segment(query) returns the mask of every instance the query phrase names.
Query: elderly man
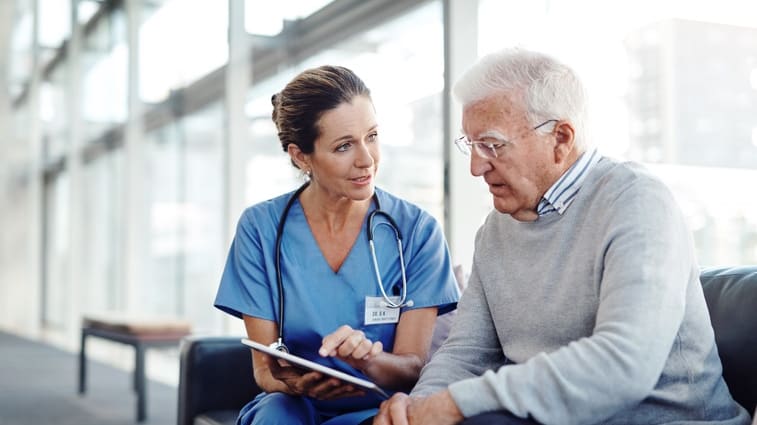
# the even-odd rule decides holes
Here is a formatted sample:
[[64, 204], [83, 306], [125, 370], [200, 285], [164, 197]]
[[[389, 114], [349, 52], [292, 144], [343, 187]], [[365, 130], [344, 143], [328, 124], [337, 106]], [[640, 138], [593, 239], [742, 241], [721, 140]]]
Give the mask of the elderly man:
[[374, 424], [495, 424], [509, 423], [578, 424], [606, 423], [619, 424], [679, 423], [749, 424], [749, 414], [732, 399], [721, 375], [721, 367], [700, 283], [692, 237], [669, 190], [641, 166], [604, 158], [591, 146], [587, 131], [585, 93], [573, 70], [545, 55], [520, 49], [510, 49], [484, 57], [464, 75], [453, 90], [463, 105], [463, 136], [455, 142], [470, 158], [471, 174], [483, 177], [493, 198], [494, 209], [477, 233], [472, 272], [449, 337], [427, 365], [411, 395], [397, 394], [383, 404]]

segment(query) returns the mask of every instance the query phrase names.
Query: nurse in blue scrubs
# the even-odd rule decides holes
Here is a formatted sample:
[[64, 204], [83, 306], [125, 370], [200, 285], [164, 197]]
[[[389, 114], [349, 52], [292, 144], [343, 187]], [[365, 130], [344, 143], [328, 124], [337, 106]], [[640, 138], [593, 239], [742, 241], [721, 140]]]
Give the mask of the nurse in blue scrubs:
[[[436, 316], [455, 309], [459, 296], [445, 239], [437, 220], [418, 207], [375, 186], [380, 162], [380, 132], [369, 90], [354, 73], [344, 67], [324, 66], [299, 73], [281, 92], [273, 96], [273, 117], [282, 147], [306, 180], [300, 189], [249, 207], [239, 219], [214, 306], [243, 320], [249, 339], [270, 345], [281, 337], [291, 353], [376, 383], [388, 391], [408, 391], [413, 387], [427, 358]], [[307, 372], [282, 364], [265, 354], [253, 350], [254, 380], [264, 391], [242, 409], [237, 424], [359, 424], [375, 415], [381, 400], [377, 395], [314, 372]], [[367, 227], [370, 220], [375, 252], [375, 264], [370, 247]], [[276, 254], [280, 255], [281, 281], [277, 280]], [[402, 237], [401, 258], [393, 225]], [[368, 217], [379, 207], [383, 213]], [[283, 295], [283, 318], [279, 305]]]

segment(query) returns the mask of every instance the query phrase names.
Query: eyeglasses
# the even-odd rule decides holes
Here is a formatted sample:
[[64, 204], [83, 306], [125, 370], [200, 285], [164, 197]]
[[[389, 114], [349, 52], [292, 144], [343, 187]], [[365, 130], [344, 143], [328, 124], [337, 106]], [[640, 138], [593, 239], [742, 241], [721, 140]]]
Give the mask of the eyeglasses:
[[[495, 142], [481, 141], [470, 141], [467, 136], [463, 135], [455, 140], [454, 142], [458, 149], [464, 154], [468, 156], [471, 154], [471, 146], [479, 156], [489, 159], [496, 159], [498, 156], [498, 151], [502, 149], [505, 146], [512, 143], [515, 138], [509, 140], [503, 140]], [[555, 119], [550, 119], [532, 128], [531, 130], [536, 130], [550, 123], [555, 123], [559, 121]]]

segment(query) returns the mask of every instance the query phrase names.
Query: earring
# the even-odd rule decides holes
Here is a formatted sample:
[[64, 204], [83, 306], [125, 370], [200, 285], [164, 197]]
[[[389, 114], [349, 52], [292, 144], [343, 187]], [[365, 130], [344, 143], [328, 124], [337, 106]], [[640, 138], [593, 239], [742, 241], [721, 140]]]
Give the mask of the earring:
[[311, 170], [307, 169], [309, 170], [305, 170], [305, 173], [309, 179], [312, 175], [312, 174]]

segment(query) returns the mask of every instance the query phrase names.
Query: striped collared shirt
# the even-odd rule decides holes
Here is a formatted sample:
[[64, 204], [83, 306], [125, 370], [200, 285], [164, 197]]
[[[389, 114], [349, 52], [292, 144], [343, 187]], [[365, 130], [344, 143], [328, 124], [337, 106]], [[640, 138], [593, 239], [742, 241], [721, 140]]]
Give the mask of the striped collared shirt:
[[598, 152], [596, 148], [583, 153], [578, 159], [546, 192], [539, 203], [536, 210], [538, 215], [543, 216], [555, 211], [562, 215], [574, 199], [580, 188], [585, 178], [593, 167], [602, 157]]

